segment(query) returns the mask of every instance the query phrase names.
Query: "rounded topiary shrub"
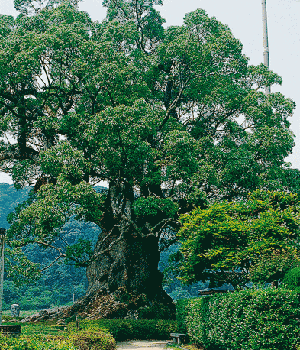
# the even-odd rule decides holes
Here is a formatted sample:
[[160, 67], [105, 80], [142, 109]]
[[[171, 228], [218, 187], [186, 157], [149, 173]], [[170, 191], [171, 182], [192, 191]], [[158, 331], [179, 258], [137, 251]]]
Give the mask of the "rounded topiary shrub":
[[300, 266], [298, 266], [296, 267], [291, 269], [286, 273], [284, 277], [283, 282], [287, 288], [294, 290], [300, 293]]
[[78, 333], [73, 334], [72, 339], [74, 346], [79, 350], [115, 350], [116, 346], [115, 340], [114, 339], [110, 334], [102, 332], [103, 331], [92, 331], [86, 330]]

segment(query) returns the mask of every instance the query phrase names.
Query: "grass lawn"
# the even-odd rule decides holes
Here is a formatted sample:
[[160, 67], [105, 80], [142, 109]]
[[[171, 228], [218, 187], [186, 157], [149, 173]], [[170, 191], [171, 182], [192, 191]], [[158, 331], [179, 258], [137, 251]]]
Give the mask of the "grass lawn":
[[[24, 318], [28, 316], [30, 316], [39, 312], [41, 310], [21, 310], [20, 313], [20, 318]], [[7, 317], [11, 317], [11, 311], [9, 310], [4, 310], [3, 312], [3, 316], [5, 316], [4, 319]]]
[[[56, 321], [50, 321], [34, 323], [9, 322], [10, 319], [12, 319], [11, 316], [6, 316], [6, 318], [4, 314], [3, 321], [2, 325], [21, 325], [21, 329], [22, 335], [26, 336], [45, 335], [64, 335], [67, 333], [67, 329], [65, 326], [61, 325], [56, 325]], [[18, 318], [20, 319], [27, 316], [22, 315], [24, 316]]]

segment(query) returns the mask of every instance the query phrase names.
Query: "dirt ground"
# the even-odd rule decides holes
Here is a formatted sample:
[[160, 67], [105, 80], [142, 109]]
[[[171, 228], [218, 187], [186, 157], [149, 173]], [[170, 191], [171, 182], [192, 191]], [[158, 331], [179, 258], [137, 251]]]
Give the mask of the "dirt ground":
[[117, 345], [117, 350], [139, 350], [146, 349], [155, 348], [155, 350], [164, 349], [166, 348], [166, 344], [171, 341], [169, 340], [164, 341], [154, 340], [132, 340], [134, 341], [118, 342]]

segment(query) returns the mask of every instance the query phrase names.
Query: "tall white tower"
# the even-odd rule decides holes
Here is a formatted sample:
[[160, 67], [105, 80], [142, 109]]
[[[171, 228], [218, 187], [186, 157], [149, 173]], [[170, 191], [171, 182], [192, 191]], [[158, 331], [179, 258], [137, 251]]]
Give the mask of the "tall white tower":
[[[269, 69], [269, 49], [268, 34], [267, 17], [266, 0], [262, 0], [262, 9], [263, 27], [263, 40], [264, 52], [263, 57], [264, 55], [264, 65], [268, 67]], [[271, 91], [270, 86], [266, 86], [266, 94], [269, 94]]]

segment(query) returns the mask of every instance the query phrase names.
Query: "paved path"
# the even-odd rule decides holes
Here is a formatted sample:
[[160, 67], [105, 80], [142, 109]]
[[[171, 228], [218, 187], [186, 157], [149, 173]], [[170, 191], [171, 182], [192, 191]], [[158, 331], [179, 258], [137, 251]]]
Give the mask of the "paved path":
[[169, 341], [169, 340], [164, 341], [154, 340], [134, 340], [130, 341], [122, 342], [117, 342], [117, 350], [143, 350], [153, 348], [156, 350], [160, 350], [165, 349], [166, 345]]

